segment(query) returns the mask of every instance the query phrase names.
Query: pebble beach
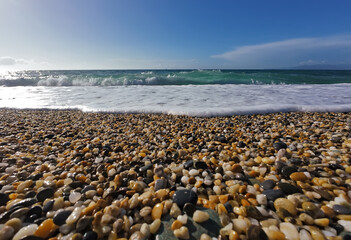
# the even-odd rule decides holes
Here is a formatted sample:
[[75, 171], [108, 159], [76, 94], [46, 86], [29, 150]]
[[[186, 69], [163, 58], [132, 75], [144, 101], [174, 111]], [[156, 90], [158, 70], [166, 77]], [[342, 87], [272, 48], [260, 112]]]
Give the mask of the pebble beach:
[[11, 239], [73, 239], [78, 240], [111, 239], [251, 239], [272, 240], [323, 239], [338, 240], [351, 238], [351, 113], [320, 113], [298, 112], [209, 118], [159, 114], [133, 114], [89, 113], [72, 110], [21, 110], [1, 109], [0, 114], [0, 240]]

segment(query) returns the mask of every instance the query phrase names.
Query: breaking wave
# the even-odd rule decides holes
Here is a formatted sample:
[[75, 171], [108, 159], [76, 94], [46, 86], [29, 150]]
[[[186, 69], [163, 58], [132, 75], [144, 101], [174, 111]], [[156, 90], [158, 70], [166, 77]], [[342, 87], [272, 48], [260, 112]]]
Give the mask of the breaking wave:
[[112, 86], [135, 85], [197, 85], [220, 84], [235, 84], [258, 85], [273, 84], [277, 85], [282, 84], [322, 84], [351, 83], [351, 71], [313, 70], [155, 70], [151, 71], [147, 70], [68, 70], [66, 71], [17, 71], [0, 73], [0, 85], [9, 87], [18, 86], [55, 86], [59, 87], [64, 86]]

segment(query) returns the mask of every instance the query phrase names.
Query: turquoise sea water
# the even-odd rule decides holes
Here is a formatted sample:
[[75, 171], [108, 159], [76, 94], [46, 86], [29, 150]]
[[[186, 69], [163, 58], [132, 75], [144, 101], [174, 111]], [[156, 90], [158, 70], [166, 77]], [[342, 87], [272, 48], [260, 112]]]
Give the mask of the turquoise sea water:
[[324, 84], [351, 83], [351, 71], [315, 70], [67, 70], [63, 71], [22, 71], [6, 72], [0, 73], [0, 85], [7, 86], [110, 86], [133, 85], [194, 85], [217, 84]]
[[276, 112], [307, 111], [327, 112], [328, 111], [351, 112], [351, 71], [260, 70], [100, 70], [80, 71], [30, 71], [4, 72], [0, 74], [0, 108], [35, 109], [78, 109], [83, 111], [129, 113], [153, 113], [182, 114], [196, 116], [219, 116], [241, 114], [268, 113]]

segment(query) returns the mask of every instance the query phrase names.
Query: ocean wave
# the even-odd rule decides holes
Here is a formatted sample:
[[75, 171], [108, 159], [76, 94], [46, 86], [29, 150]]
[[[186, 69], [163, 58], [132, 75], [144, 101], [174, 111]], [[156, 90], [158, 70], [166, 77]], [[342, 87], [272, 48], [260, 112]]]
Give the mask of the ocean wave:
[[197, 85], [220, 84], [274, 85], [285, 84], [323, 84], [346, 83], [351, 83], [351, 71], [309, 71], [293, 70], [289, 71], [269, 70], [209, 70], [199, 69], [197, 70], [155, 70], [151, 71], [141, 70], [108, 70], [62, 71], [22, 71], [0, 74], [0, 85], [12, 87], [15, 86], [54, 86], [58, 87], [65, 86], [112, 86], [135, 85]]

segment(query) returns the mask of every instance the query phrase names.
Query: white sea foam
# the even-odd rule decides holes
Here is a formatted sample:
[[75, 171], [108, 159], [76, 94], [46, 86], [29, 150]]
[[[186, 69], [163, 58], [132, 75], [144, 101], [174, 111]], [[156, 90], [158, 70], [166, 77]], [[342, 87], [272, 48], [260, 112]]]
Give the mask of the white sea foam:
[[79, 109], [83, 111], [129, 113], [153, 113], [182, 114], [196, 116], [220, 116], [238, 114], [246, 114], [280, 112], [301, 111], [316, 111], [321, 112], [328, 111], [351, 112], [351, 84], [305, 85], [208, 85], [157, 86], [153, 85], [112, 86], [106, 81], [105, 86], [87, 86], [49, 87], [45, 86], [33, 87], [0, 87], [0, 108], [28, 108]]

